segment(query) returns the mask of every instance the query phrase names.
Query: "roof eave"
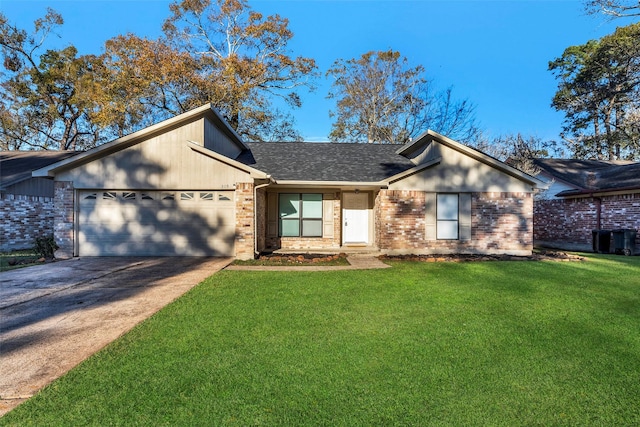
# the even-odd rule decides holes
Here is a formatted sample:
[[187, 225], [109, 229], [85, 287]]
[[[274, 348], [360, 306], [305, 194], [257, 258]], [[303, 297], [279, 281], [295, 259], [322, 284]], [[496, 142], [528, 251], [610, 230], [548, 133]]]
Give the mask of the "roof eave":
[[560, 192], [555, 195], [557, 197], [568, 198], [590, 196], [598, 196], [612, 194], [630, 193], [631, 192], [636, 193], [640, 192], [640, 186], [636, 185], [635, 186], [631, 186], [615, 188], [593, 189], [567, 190]]
[[272, 177], [270, 175], [264, 172], [232, 159], [216, 152], [208, 149], [195, 142], [191, 141], [187, 141], [187, 144], [191, 149], [209, 157], [217, 160], [235, 168], [243, 171], [248, 173], [252, 178], [257, 179], [269, 179]]
[[275, 179], [274, 184], [293, 187], [297, 186], [300, 187], [353, 187], [382, 188], [387, 186], [385, 182], [379, 181], [368, 182], [362, 181], [322, 181], [300, 180], [279, 180]]
[[385, 184], [390, 186], [390, 184], [401, 180], [409, 176], [419, 172], [423, 170], [441, 163], [442, 159], [443, 158], [439, 157], [426, 162], [405, 171], [397, 174], [384, 180]]

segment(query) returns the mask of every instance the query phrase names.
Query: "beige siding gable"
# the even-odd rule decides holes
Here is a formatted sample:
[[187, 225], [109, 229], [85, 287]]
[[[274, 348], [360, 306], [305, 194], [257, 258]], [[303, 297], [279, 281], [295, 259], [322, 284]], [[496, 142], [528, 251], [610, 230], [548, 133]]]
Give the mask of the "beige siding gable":
[[253, 182], [248, 173], [197, 152], [189, 147], [187, 141], [197, 139], [198, 135], [202, 135], [203, 123], [202, 118], [198, 121], [150, 138], [135, 145], [92, 161], [57, 175], [56, 179], [62, 181], [73, 181], [75, 188], [125, 188], [148, 189], [168, 188], [179, 189], [233, 189], [236, 182]]
[[213, 151], [228, 157], [234, 159], [242, 152], [241, 148], [218, 127], [208, 119], [204, 118], [204, 139], [194, 140], [199, 143], [203, 142], [206, 148]]
[[426, 151], [421, 163], [425, 162], [432, 158], [441, 157], [440, 163], [414, 174], [406, 177], [390, 184], [388, 189], [397, 190], [417, 190], [434, 192], [529, 192], [533, 190], [531, 185], [492, 166], [470, 157], [465, 154], [444, 145], [434, 140], [429, 144], [430, 148]]

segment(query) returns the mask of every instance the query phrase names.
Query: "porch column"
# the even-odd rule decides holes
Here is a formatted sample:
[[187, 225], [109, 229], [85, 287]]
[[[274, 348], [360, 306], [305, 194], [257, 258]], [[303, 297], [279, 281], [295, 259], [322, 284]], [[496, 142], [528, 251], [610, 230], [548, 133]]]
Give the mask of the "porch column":
[[236, 200], [235, 204], [236, 208], [236, 231], [235, 244], [236, 258], [243, 260], [254, 259], [255, 239], [255, 220], [254, 188], [254, 183], [237, 183], [235, 192]]

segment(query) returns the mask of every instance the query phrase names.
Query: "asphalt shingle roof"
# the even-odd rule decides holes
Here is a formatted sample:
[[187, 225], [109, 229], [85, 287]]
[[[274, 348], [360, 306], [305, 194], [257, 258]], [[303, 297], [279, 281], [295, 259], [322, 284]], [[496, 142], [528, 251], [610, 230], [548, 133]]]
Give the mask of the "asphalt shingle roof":
[[[640, 188], [640, 163], [624, 161], [585, 160], [567, 159], [536, 159], [534, 162], [541, 170], [555, 177], [571, 184], [584, 190], [609, 190], [625, 188]], [[566, 191], [562, 193], [570, 194], [575, 191]]]
[[267, 143], [246, 143], [252, 152], [245, 152], [236, 160], [269, 174], [277, 180], [316, 181], [345, 181], [376, 182], [387, 178], [415, 167], [410, 160], [396, 153], [400, 146], [381, 144], [289, 142]]
[[0, 188], [6, 188], [6, 187], [30, 178], [33, 171], [70, 157], [79, 153], [72, 151], [2, 151], [0, 154]]

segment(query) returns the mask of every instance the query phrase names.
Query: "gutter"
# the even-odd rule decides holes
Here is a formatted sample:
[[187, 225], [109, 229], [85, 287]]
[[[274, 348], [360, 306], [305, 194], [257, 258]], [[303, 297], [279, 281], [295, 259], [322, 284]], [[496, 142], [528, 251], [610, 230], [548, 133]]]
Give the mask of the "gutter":
[[555, 197], [565, 197], [569, 198], [571, 197], [588, 196], [593, 197], [596, 195], [602, 195], [605, 193], [621, 193], [633, 191], [640, 192], [640, 186], [636, 185], [637, 186], [631, 186], [615, 188], [609, 188], [594, 190], [595, 189], [573, 190], [566, 190], [556, 194]]

